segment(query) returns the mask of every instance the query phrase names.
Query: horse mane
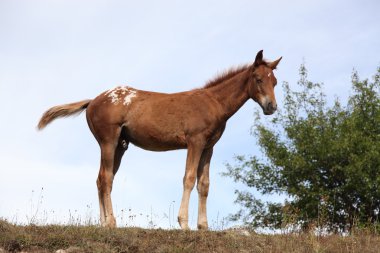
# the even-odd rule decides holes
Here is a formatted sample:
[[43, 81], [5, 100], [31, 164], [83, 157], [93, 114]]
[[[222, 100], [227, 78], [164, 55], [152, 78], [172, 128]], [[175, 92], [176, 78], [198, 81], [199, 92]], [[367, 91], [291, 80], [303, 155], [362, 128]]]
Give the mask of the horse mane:
[[[251, 64], [244, 64], [246, 65], [241, 65], [237, 67], [233, 67], [223, 72], [212, 79], [206, 83], [203, 87], [203, 89], [208, 89], [208, 88], [216, 86], [225, 81], [242, 72], [246, 70], [253, 65]], [[263, 65], [268, 66], [268, 62], [263, 60], [260, 64], [261, 65]]]

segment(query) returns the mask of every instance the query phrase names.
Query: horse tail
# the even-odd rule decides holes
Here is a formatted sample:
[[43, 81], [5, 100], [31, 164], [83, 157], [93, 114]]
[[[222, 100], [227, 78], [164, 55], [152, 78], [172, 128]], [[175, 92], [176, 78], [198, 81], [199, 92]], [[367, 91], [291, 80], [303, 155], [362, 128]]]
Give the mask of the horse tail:
[[62, 117], [66, 117], [81, 113], [82, 111], [86, 109], [91, 101], [92, 100], [84, 100], [82, 101], [63, 105], [55, 106], [46, 111], [41, 118], [38, 124], [37, 128], [41, 130], [44, 128], [51, 122], [57, 118]]

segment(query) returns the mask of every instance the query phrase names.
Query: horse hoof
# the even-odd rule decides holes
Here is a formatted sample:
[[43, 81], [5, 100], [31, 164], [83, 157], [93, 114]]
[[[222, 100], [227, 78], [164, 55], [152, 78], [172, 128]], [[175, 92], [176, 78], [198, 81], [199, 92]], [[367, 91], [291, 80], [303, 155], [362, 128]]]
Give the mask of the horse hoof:
[[188, 225], [188, 220], [182, 219], [181, 220], [178, 216], [178, 222], [181, 228], [181, 229], [186, 230], [190, 230], [189, 226]]
[[198, 230], [203, 230], [204, 231], [208, 230], [208, 224], [206, 223], [202, 224], [198, 224], [197, 226]]

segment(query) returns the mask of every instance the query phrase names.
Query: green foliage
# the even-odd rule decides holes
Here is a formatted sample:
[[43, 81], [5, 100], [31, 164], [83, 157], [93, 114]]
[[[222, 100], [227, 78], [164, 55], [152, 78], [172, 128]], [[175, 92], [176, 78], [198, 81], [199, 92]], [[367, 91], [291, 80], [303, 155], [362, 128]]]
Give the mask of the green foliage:
[[352, 93], [346, 106], [342, 106], [337, 98], [332, 106], [328, 106], [320, 84], [308, 81], [306, 67], [301, 65], [300, 70], [299, 91], [292, 91], [288, 83], [284, 82], [285, 99], [281, 110], [268, 122], [260, 118], [258, 113], [252, 131], [256, 136], [265, 158], [257, 156], [246, 157], [238, 156], [235, 165], [227, 164], [227, 171], [224, 175], [232, 177], [236, 182], [240, 182], [264, 195], [277, 194], [286, 194], [291, 199], [281, 203], [263, 202], [247, 191], [236, 191], [237, 197], [236, 201], [243, 207], [238, 213], [232, 216], [232, 220], [242, 220], [248, 225], [255, 227], [282, 228], [291, 226], [297, 228], [307, 229], [314, 226], [333, 232], [342, 232], [351, 231], [352, 227], [359, 225], [378, 224], [380, 208], [380, 66], [372, 81], [360, 80], [356, 71], [352, 76]]

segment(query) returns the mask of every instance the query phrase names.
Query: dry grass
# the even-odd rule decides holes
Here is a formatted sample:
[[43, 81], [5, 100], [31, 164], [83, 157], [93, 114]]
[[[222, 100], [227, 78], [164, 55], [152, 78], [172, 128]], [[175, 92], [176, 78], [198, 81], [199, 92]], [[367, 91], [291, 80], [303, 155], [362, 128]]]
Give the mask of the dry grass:
[[248, 236], [231, 231], [210, 231], [206, 232], [152, 229], [128, 228], [107, 229], [96, 226], [58, 226], [54, 225], [44, 226], [16, 226], [0, 219], [0, 252], [59, 252], [64, 253], [91, 252], [190, 252], [292, 252], [379, 252], [380, 246], [380, 237], [366, 232], [359, 232], [352, 236], [341, 236], [335, 235], [319, 237], [312, 234], [265, 235], [252, 233]]

